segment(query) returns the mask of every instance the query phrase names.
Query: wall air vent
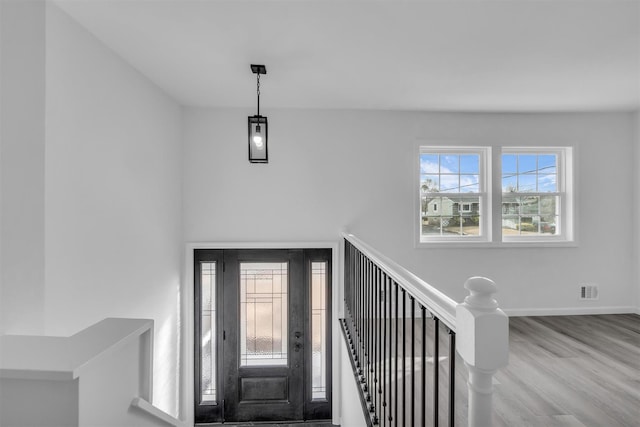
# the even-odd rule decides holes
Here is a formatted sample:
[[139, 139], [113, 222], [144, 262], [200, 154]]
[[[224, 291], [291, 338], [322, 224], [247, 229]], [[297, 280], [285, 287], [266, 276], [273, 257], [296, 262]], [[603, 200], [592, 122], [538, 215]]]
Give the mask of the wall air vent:
[[598, 286], [594, 284], [581, 284], [580, 287], [580, 293], [579, 300], [597, 300], [599, 296]]

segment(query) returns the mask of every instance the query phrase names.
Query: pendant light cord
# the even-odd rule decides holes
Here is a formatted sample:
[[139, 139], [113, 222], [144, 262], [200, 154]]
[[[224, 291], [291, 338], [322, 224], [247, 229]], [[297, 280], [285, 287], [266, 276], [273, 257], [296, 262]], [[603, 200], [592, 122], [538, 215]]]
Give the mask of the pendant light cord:
[[257, 73], [257, 115], [260, 116], [260, 73]]

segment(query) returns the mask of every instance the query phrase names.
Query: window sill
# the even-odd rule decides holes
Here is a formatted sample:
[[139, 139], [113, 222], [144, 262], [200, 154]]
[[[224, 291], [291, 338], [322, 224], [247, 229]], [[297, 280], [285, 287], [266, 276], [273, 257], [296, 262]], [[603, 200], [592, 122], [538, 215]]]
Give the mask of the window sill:
[[525, 248], [571, 248], [578, 247], [577, 241], [558, 240], [552, 241], [546, 240], [539, 240], [537, 241], [503, 241], [499, 242], [477, 241], [422, 241], [416, 242], [415, 249], [490, 249]]

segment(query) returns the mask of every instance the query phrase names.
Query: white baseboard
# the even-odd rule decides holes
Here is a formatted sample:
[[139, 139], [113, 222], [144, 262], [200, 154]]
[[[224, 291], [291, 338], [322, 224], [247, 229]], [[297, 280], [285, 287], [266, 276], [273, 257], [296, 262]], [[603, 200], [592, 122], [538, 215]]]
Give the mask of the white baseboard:
[[513, 309], [502, 309], [509, 317], [528, 316], [548, 316], [571, 315], [588, 315], [611, 314], [622, 314], [631, 313], [640, 314], [640, 308], [631, 306], [617, 306], [613, 307], [578, 307], [556, 308], [549, 308], [539, 309], [535, 308]]

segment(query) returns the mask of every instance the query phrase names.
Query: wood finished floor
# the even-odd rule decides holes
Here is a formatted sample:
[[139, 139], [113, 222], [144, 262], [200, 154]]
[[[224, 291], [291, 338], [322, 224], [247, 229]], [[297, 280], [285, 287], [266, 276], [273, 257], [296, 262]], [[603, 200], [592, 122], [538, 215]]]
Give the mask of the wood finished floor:
[[510, 318], [510, 354], [509, 365], [497, 373], [494, 402], [497, 426], [576, 426], [595, 427], [640, 426], [640, 316], [631, 314], [617, 315], [530, 317]]

